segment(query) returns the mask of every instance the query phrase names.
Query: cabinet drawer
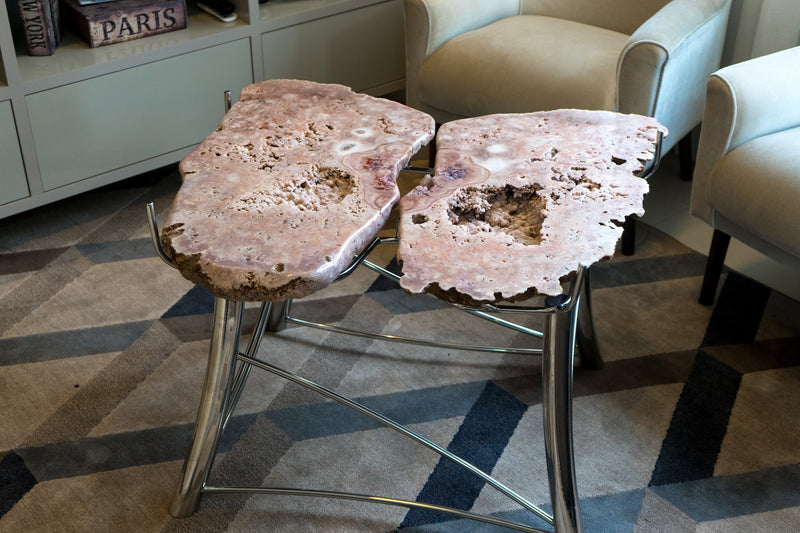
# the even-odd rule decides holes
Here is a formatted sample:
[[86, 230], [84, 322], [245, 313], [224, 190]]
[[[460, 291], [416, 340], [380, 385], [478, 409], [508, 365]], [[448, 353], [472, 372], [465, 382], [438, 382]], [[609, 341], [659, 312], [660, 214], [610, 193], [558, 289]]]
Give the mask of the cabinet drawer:
[[282, 78], [304, 79], [326, 83], [339, 83], [360, 91], [402, 79], [405, 75], [403, 6], [401, 0], [392, 0], [262, 34], [262, 42], [265, 79]]
[[198, 143], [214, 130], [224, 114], [222, 94], [227, 89], [236, 97], [243, 87], [252, 82], [251, 53], [248, 39], [235, 41], [30, 95], [26, 98], [44, 190], [49, 190]]
[[10, 102], [0, 102], [0, 170], [0, 205], [30, 196], [16, 130], [14, 117]]

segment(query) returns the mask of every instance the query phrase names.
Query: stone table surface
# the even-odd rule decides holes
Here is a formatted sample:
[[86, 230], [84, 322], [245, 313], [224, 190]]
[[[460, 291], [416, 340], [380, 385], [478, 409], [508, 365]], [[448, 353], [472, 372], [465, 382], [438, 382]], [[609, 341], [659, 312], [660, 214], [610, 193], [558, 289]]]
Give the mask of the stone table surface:
[[557, 295], [563, 293], [561, 284], [573, 277], [580, 265], [587, 265], [613, 256], [626, 215], [643, 215], [643, 198], [648, 189], [647, 182], [636, 175], [653, 156], [658, 132], [667, 130], [652, 118], [601, 111], [562, 110], [524, 114], [502, 114], [454, 121], [444, 124], [438, 132], [435, 174], [401, 199], [399, 258], [402, 264], [401, 286], [410, 293], [430, 293], [448, 302], [470, 305], [522, 300], [536, 294]]
[[[184, 181], [175, 199], [161, 236], [163, 246], [185, 278], [208, 288], [216, 296], [239, 301], [275, 301], [306, 296], [329, 285], [382, 227], [400, 196], [395, 179], [414, 153], [434, 136], [432, 117], [392, 101], [354, 93], [344, 86], [293, 80], [270, 80], [248, 86], [215, 131], [179, 164]], [[470, 305], [522, 300], [537, 294], [557, 295], [579, 267], [612, 257], [627, 215], [641, 215], [648, 182], [636, 176], [653, 156], [658, 134], [667, 130], [651, 118], [602, 111], [562, 110], [536, 113], [493, 115], [449, 122], [438, 130], [435, 172], [400, 201], [400, 242], [397, 255], [402, 265], [401, 286], [410, 293], [429, 293], [449, 302]]]
[[400, 195], [395, 180], [400, 170], [406, 166], [411, 156], [433, 137], [435, 123], [430, 116], [395, 102], [355, 93], [343, 86], [294, 80], [270, 80], [246, 87], [216, 130], [179, 164], [183, 180], [161, 235], [162, 244], [184, 277], [209, 289], [216, 296], [239, 301], [272, 301], [303, 297], [329, 285], [381, 228]]

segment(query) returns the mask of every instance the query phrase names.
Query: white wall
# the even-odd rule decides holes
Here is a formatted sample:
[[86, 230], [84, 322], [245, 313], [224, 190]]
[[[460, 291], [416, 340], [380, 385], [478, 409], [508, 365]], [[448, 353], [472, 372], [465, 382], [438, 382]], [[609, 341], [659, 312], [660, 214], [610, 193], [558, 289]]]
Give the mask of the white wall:
[[784, 49], [800, 45], [800, 0], [733, 0], [726, 43], [722, 59], [723, 65], [735, 63]]

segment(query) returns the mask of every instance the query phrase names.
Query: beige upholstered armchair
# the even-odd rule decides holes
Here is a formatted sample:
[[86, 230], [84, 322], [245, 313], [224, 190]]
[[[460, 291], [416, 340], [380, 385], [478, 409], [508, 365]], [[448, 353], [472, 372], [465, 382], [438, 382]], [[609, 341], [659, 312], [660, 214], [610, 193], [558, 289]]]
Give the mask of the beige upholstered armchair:
[[714, 230], [700, 301], [705, 304], [713, 303], [730, 236], [774, 259], [800, 268], [800, 46], [724, 68], [713, 74], [708, 81], [706, 104], [692, 189], [691, 212], [711, 225]]
[[[505, 112], [529, 112], [564, 108], [599, 109], [653, 116], [670, 130], [662, 148], [665, 153], [679, 142], [681, 176], [688, 181], [692, 174], [690, 133], [702, 118], [706, 79], [719, 67], [731, 0], [405, 0], [407, 104], [431, 114], [440, 123], [466, 117]], [[635, 229], [632, 219], [626, 220], [621, 251], [628, 256], [634, 253]]]
[[[526, 112], [564, 108], [600, 109], [653, 116], [670, 129], [663, 151], [670, 149], [699, 123], [702, 115], [706, 79], [719, 65], [731, 0], [405, 0], [407, 103], [432, 115], [439, 122], [500, 112]], [[691, 175], [691, 164], [684, 171], [688, 180]]]

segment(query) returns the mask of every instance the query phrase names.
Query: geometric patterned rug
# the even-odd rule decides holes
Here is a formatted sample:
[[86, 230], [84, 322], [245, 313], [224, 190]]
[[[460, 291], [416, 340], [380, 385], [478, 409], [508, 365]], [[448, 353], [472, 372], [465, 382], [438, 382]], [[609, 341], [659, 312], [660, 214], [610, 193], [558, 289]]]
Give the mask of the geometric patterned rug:
[[[155, 258], [147, 230], [144, 203], [153, 200], [161, 223], [181, 179], [171, 167], [0, 221], [0, 531], [270, 532], [437, 532], [502, 531], [498, 527], [405, 508], [283, 496], [206, 495], [194, 516], [175, 520], [166, 512], [188, 445], [204, 373], [211, 328], [212, 297]], [[592, 267], [596, 328], [606, 365], [599, 372], [576, 368], [573, 412], [577, 477], [585, 532], [792, 532], [800, 530], [800, 304], [734, 272], [726, 272], [715, 307], [703, 307], [696, 301], [705, 258], [641, 223], [636, 254]], [[358, 399], [477, 464], [533, 502], [548, 507], [542, 428], [540, 360], [532, 356], [458, 351], [387, 343], [296, 327], [264, 339], [258, 357]], [[456, 507], [547, 528], [479, 479], [454, 471], [434, 453], [299, 387], [255, 370], [220, 445], [210, 482], [310, 488], [371, 493]], [[294, 305], [294, 315], [389, 333], [508, 346], [527, 346], [530, 338], [464, 314], [427, 297], [408, 297], [395, 284], [361, 268], [353, 276]], [[244, 331], [252, 327], [258, 307], [247, 304]], [[379, 248], [372, 260], [389, 264], [393, 250]]]

